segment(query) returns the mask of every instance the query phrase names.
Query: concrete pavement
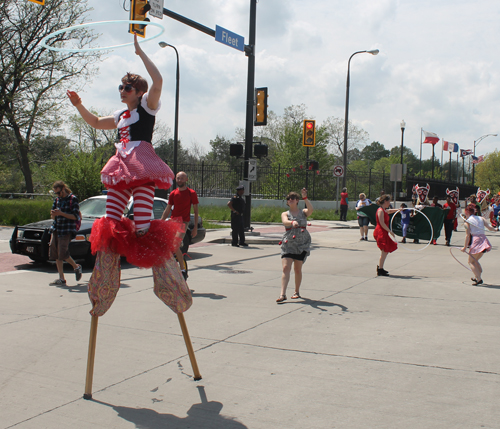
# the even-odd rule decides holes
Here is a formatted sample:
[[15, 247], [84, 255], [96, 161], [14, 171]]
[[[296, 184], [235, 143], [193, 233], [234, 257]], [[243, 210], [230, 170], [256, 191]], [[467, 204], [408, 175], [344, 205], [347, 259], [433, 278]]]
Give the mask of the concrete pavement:
[[[229, 238], [229, 230], [210, 230], [204, 242], [190, 248], [189, 283], [195, 302], [185, 316], [203, 379], [195, 383], [176, 315], [154, 296], [151, 270], [141, 270], [125, 264], [122, 271], [122, 287], [113, 306], [99, 321], [92, 401], [83, 400], [90, 320], [86, 284], [90, 276], [88, 269], [78, 284], [68, 270], [68, 287], [47, 286], [57, 273], [54, 266], [31, 264], [28, 258], [13, 260], [8, 252], [9, 228], [0, 228], [0, 327], [2, 341], [0, 364], [0, 428], [144, 428], [499, 428], [500, 412], [497, 405], [500, 388], [499, 337], [500, 284], [495, 274], [500, 236], [489, 234], [494, 249], [482, 259], [485, 284], [480, 287], [471, 286], [470, 274], [453, 259], [441, 236], [439, 245], [426, 247], [409, 244], [389, 256], [385, 267], [392, 275], [388, 278], [374, 276], [379, 253], [370, 231], [370, 242], [360, 242], [356, 221], [344, 223], [312, 221], [311, 230], [314, 248], [303, 269], [302, 299], [275, 304], [280, 288], [281, 266], [278, 245], [263, 244], [280, 238], [282, 227], [258, 225], [260, 236], [248, 237], [249, 248], [235, 248], [219, 241]], [[462, 224], [452, 238], [452, 245], [462, 246], [464, 239]], [[455, 250], [455, 256], [464, 264], [467, 258]], [[293, 276], [287, 295], [293, 294]]]

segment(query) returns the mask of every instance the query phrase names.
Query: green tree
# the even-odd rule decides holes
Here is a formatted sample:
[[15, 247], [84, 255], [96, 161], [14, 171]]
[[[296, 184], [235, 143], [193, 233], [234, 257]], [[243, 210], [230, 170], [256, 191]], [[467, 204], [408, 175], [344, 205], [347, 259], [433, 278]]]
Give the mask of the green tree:
[[475, 182], [481, 189], [485, 189], [489, 188], [492, 193], [497, 194], [500, 190], [500, 176], [498, 173], [500, 170], [500, 152], [496, 150], [486, 155], [483, 162], [476, 165], [475, 168]]
[[[57, 30], [82, 23], [88, 10], [85, 0], [47, 0], [43, 7], [28, 1], [20, 0], [2, 1], [0, 11], [0, 98], [0, 127], [11, 131], [15, 137], [13, 144], [19, 166], [23, 174], [27, 192], [33, 192], [33, 185], [30, 158], [34, 138], [47, 134], [58, 127], [66, 90], [69, 85], [73, 85], [78, 81], [88, 81], [95, 70], [95, 64], [101, 55], [94, 53], [57, 52], [40, 47], [42, 39]], [[96, 36], [86, 29], [70, 31], [49, 40], [49, 44], [59, 47], [71, 42], [74, 46], [83, 47], [95, 40]]]
[[384, 145], [375, 141], [370, 144], [364, 147], [361, 151], [361, 155], [362, 159], [373, 161], [376, 161], [382, 158], [386, 158], [390, 155], [390, 151], [385, 148]]
[[[403, 146], [403, 163], [407, 164], [407, 172], [410, 174], [418, 174], [420, 163], [419, 159], [413, 152], [409, 147]], [[394, 146], [390, 151], [391, 160], [392, 159], [396, 160], [395, 163], [401, 163], [401, 146]]]
[[[340, 159], [343, 159], [344, 147], [344, 119], [333, 117], [328, 117], [322, 125], [324, 127], [326, 135], [326, 141], [329, 151]], [[365, 145], [369, 138], [368, 133], [361, 128], [353, 124], [349, 121], [347, 152], [348, 150], [348, 161], [349, 159], [349, 153], [356, 149], [360, 150]]]

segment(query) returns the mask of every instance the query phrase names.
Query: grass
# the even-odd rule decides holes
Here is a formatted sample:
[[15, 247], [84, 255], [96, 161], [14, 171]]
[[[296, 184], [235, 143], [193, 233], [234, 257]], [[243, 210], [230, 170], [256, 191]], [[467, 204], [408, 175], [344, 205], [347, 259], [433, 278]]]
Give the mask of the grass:
[[[261, 206], [257, 207], [252, 207], [251, 214], [251, 222], [266, 222], [281, 223], [281, 215], [284, 209], [279, 207], [268, 207]], [[227, 207], [217, 206], [200, 206], [199, 207], [200, 216], [204, 219], [204, 225], [206, 229], [210, 221], [230, 221], [230, 212]], [[315, 210], [309, 220], [339, 220], [340, 214], [335, 214], [335, 210], [320, 209], [322, 210]], [[355, 210], [349, 210], [347, 214], [347, 220], [355, 220], [357, 217]]]
[[38, 199], [34, 200], [28, 199], [0, 199], [0, 225], [8, 225], [12, 226], [17, 225], [22, 225], [48, 219], [50, 218], [50, 212], [53, 203], [52, 199]]

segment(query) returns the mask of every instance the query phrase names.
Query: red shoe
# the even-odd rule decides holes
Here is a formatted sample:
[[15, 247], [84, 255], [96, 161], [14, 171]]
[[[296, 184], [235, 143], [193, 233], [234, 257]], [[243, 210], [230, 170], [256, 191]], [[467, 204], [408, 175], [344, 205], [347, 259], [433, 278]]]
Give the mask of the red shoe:
[[437, 243], [435, 239], [432, 241], [433, 246], [434, 245], [437, 245]]

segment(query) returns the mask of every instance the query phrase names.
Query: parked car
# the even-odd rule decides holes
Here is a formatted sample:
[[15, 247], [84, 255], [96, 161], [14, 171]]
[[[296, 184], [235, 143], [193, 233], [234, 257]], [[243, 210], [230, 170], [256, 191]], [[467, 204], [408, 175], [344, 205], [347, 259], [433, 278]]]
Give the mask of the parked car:
[[[43, 221], [15, 227], [10, 243], [12, 253], [25, 255], [37, 262], [48, 262], [49, 244], [51, 239], [53, 219], [48, 219]], [[91, 253], [90, 236], [92, 226], [95, 220], [105, 215], [106, 201], [106, 196], [102, 195], [89, 198], [80, 203], [80, 209], [82, 216], [81, 226], [76, 236], [70, 243], [69, 247], [70, 255], [75, 259], [84, 259], [87, 264], [93, 265], [95, 258]], [[198, 221], [198, 232], [195, 238], [191, 238], [191, 231], [194, 226], [194, 215], [192, 213], [191, 218], [181, 249], [186, 254], [190, 244], [202, 241], [205, 237], [206, 231], [203, 226], [201, 216]], [[160, 219], [168, 203], [166, 199], [154, 197], [152, 219]], [[133, 220], [133, 199], [131, 198], [124, 212], [125, 216]]]

